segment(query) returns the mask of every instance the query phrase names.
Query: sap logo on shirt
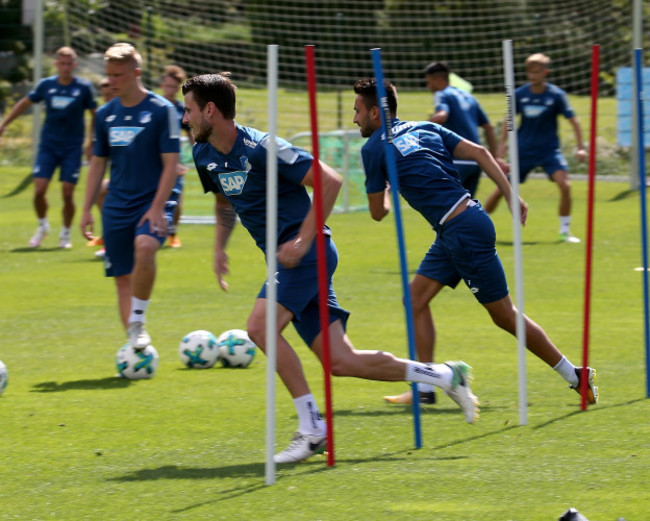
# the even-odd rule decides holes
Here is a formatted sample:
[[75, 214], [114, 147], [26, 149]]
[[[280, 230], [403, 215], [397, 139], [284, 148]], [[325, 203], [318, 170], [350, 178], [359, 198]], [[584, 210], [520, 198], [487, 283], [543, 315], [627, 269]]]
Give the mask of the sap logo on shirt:
[[225, 194], [229, 196], [232, 195], [240, 195], [242, 192], [247, 179], [247, 172], [239, 171], [238, 172], [220, 173], [218, 177], [222, 188]]
[[131, 144], [139, 133], [145, 128], [143, 127], [114, 127], [109, 130], [109, 140], [110, 146], [127, 146]]
[[539, 116], [546, 111], [547, 106], [539, 105], [525, 105], [523, 108], [523, 112], [525, 116], [531, 118], [535, 118]]
[[65, 109], [68, 105], [74, 101], [74, 98], [66, 96], [53, 96], [51, 99], [51, 107], [58, 110]]
[[394, 144], [401, 154], [405, 156], [413, 152], [414, 152], [420, 148], [418, 136], [413, 133], [405, 134], [394, 139]]

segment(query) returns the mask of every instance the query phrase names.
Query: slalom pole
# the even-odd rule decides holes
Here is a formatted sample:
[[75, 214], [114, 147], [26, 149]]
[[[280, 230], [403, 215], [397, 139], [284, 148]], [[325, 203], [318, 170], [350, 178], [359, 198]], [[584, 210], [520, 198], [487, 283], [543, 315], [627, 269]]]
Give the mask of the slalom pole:
[[520, 218], [521, 210], [519, 195], [519, 168], [517, 136], [515, 121], [516, 110], [514, 92], [514, 72], [513, 63], [512, 40], [503, 40], [504, 73], [507, 108], [506, 124], [508, 131], [508, 141], [510, 160], [510, 178], [512, 189], [511, 208], [513, 227], [513, 236], [516, 298], [517, 315], [516, 320], [516, 333], [518, 348], [519, 415], [520, 425], [527, 425], [527, 385], [526, 362], [526, 337], [524, 313], [524, 294], [521, 226]]
[[581, 410], [586, 410], [587, 406], [588, 369], [589, 351], [590, 316], [592, 265], [593, 235], [594, 195], [596, 170], [597, 107], [599, 92], [599, 69], [600, 45], [592, 45], [591, 93], [591, 120], [589, 154], [587, 224], [587, 231], [585, 259], [584, 319], [583, 326], [583, 349], [581, 383]]
[[[393, 138], [390, 115], [384, 83], [384, 79], [380, 47], [371, 50], [376, 82], [377, 93], [383, 129], [386, 137], [384, 141], [385, 145], [386, 164], [391, 187], [400, 261], [401, 275], [407, 329], [409, 358], [416, 361], [414, 324], [408, 275], [408, 269], [399, 195], [399, 185], [396, 165], [393, 148]], [[419, 449], [422, 445], [420, 414], [420, 403], [417, 383], [412, 381], [412, 406], [415, 442], [415, 447]]]
[[646, 176], [643, 115], [642, 49], [636, 48], [634, 54], [634, 65], [636, 81], [636, 98], [638, 118], [639, 123], [637, 127], [639, 178], [640, 201], [641, 213], [641, 229], [643, 284], [644, 314], [644, 331], [646, 366], [646, 397], [650, 399], [650, 331], [649, 308], [648, 281], [648, 255], [647, 232], [646, 187]]
[[275, 450], [275, 385], [277, 357], [277, 289], [275, 282], [277, 267], [277, 150], [276, 142], [277, 126], [277, 88], [278, 66], [278, 45], [268, 45], [267, 50], [268, 130], [269, 137], [267, 148], [266, 225], [267, 288], [266, 299], [266, 356], [267, 360], [266, 381], [266, 449], [265, 482], [267, 486], [275, 483], [276, 466], [273, 458]]
[[316, 244], [317, 256], [319, 313], [322, 339], [323, 362], [326, 411], [328, 466], [334, 466], [334, 434], [331, 389], [331, 367], [329, 327], [330, 316], [328, 305], [328, 295], [329, 291], [326, 247], [325, 243], [323, 207], [322, 198], [322, 178], [319, 157], [319, 139], [317, 117], [316, 92], [315, 49], [313, 45], [306, 45], [305, 50], [311, 126], [314, 183], [313, 194], [316, 223]]

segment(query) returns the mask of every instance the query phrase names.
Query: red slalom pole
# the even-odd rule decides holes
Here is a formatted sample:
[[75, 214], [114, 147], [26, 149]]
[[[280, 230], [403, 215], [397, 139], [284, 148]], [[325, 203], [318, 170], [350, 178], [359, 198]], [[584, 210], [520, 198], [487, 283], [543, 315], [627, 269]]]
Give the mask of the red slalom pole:
[[319, 298], [319, 312], [322, 336], [323, 362], [326, 410], [328, 466], [334, 466], [334, 435], [331, 390], [331, 373], [329, 327], [327, 257], [326, 259], [322, 197], [321, 172], [319, 160], [319, 143], [316, 100], [316, 80], [314, 50], [314, 45], [306, 45], [305, 50], [311, 125], [314, 184], [313, 190], [316, 224], [316, 240]]
[[591, 120], [589, 154], [587, 224], [585, 279], [583, 336], [583, 353], [581, 379], [581, 410], [587, 410], [587, 392], [590, 316], [592, 261], [593, 237], [593, 215], [596, 166], [597, 109], [597, 105], [599, 89], [599, 67], [600, 45], [592, 45], [591, 95]]

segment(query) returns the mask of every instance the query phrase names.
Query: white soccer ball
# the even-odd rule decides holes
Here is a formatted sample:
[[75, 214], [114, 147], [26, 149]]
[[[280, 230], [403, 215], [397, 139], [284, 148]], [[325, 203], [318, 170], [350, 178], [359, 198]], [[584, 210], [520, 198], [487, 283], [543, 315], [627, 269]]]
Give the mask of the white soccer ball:
[[250, 340], [246, 331], [238, 329], [232, 329], [221, 334], [218, 338], [217, 342], [220, 350], [221, 362], [224, 367], [236, 367], [245, 368], [251, 363], [255, 355], [257, 346]]
[[152, 344], [141, 350], [134, 350], [131, 344], [128, 342], [118, 350], [115, 361], [119, 375], [128, 379], [150, 379], [155, 375], [159, 361], [158, 353]]
[[0, 362], [0, 395], [2, 395], [6, 388], [8, 383], [8, 371], [6, 366], [1, 360]]
[[220, 352], [215, 335], [208, 331], [204, 330], [197, 330], [191, 332], [184, 336], [179, 345], [179, 356], [184, 365], [190, 368], [200, 369], [213, 367], [219, 359]]

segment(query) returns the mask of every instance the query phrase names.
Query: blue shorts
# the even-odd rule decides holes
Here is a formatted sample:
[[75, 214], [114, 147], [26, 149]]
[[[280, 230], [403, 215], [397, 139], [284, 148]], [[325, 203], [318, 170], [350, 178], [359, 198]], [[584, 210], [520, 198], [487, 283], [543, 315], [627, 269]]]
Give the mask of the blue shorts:
[[57, 167], [60, 167], [59, 178], [61, 182], [68, 182], [76, 185], [79, 179], [82, 156], [81, 146], [57, 147], [49, 143], [41, 143], [34, 166], [33, 173], [33, 178], [44, 178], [51, 180]]
[[461, 182], [464, 188], [470, 192], [470, 196], [474, 197], [477, 189], [481, 174], [481, 169], [478, 164], [472, 161], [454, 161], [454, 165], [457, 169], [459, 173]]
[[519, 157], [519, 168], [520, 182], [523, 183], [530, 172], [536, 167], [541, 166], [549, 178], [550, 179], [553, 174], [559, 170], [568, 171], [568, 164], [560, 149], [556, 149], [547, 155], [538, 155], [534, 157]]
[[442, 225], [435, 240], [419, 266], [417, 273], [423, 276], [454, 288], [463, 279], [478, 301], [483, 304], [498, 301], [509, 294], [505, 274], [495, 246], [496, 236], [494, 225], [479, 203], [475, 204]]
[[[311, 347], [315, 338], [321, 333], [318, 297], [318, 278], [316, 258], [316, 240], [310, 250], [295, 268], [285, 268], [279, 264], [276, 275], [277, 293], [277, 302], [289, 310], [293, 315], [292, 322], [297, 332], [307, 345]], [[345, 330], [349, 312], [339, 306], [332, 284], [332, 277], [338, 263], [338, 253], [335, 245], [330, 237], [325, 237], [327, 258], [328, 282], [328, 304], [330, 324], [340, 319]], [[266, 298], [266, 282], [259, 293], [257, 298]]]
[[[102, 229], [106, 254], [104, 258], [105, 276], [112, 277], [126, 275], [131, 273], [134, 265], [135, 245], [135, 238], [140, 235], [148, 235], [154, 237], [161, 245], [165, 242], [166, 236], [159, 236], [154, 232], [150, 232], [150, 223], [146, 221], [143, 225], [138, 226], [139, 221], [151, 205], [151, 201], [134, 208], [127, 208], [113, 209], [104, 207], [102, 211]], [[168, 202], [165, 207], [165, 218], [169, 228], [171, 225], [176, 202]]]

